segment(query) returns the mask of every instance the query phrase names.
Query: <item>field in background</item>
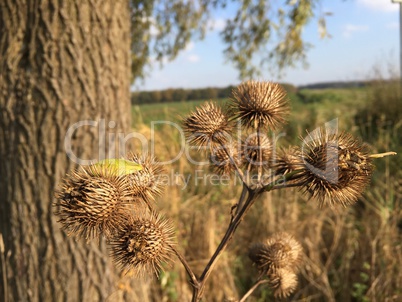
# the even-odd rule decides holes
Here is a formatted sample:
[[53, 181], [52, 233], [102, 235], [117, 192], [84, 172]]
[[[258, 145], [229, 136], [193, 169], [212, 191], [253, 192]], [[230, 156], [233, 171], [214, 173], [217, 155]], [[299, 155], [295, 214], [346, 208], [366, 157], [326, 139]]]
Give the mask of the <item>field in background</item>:
[[180, 121], [180, 117], [185, 115], [192, 110], [197, 106], [205, 102], [201, 100], [193, 100], [195, 101], [181, 102], [176, 102], [161, 104], [155, 104], [133, 105], [132, 108], [132, 112], [133, 128], [140, 124], [144, 124], [150, 126], [152, 121], [169, 121], [176, 122]]
[[[249, 245], [278, 231], [287, 231], [301, 241], [305, 252], [305, 264], [300, 275], [300, 282], [297, 292], [288, 300], [297, 301], [400, 301], [402, 297], [402, 235], [402, 209], [401, 170], [402, 107], [397, 89], [392, 83], [378, 82], [369, 87], [359, 88], [314, 90], [308, 89], [290, 93], [292, 112], [288, 123], [282, 131], [286, 134], [281, 141], [283, 145], [299, 143], [299, 137], [325, 123], [337, 118], [340, 130], [346, 130], [361, 137], [371, 145], [374, 152], [397, 151], [400, 155], [375, 161], [377, 168], [371, 185], [362, 199], [355, 205], [345, 209], [319, 208], [317, 204], [295, 190], [268, 193], [257, 202], [239, 228], [234, 239], [215, 270], [204, 301], [227, 301], [241, 297], [258, 277], [247, 256]], [[175, 221], [180, 248], [196, 272], [200, 273], [219, 242], [227, 225], [231, 206], [235, 204], [241, 188], [232, 181], [230, 185], [214, 186], [207, 182], [195, 182], [194, 175], [208, 174], [209, 168], [205, 166], [201, 168], [190, 164], [183, 155], [168, 168], [174, 181], [165, 191], [158, 203], [163, 213]], [[165, 120], [176, 122], [203, 101], [161, 104], [137, 105], [132, 106], [134, 130], [150, 138], [151, 121]], [[188, 287], [185, 272], [177, 261], [175, 266], [167, 269], [160, 279], [144, 283], [144, 287], [151, 288], [148, 301], [188, 301], [192, 290]], [[180, 150], [180, 135], [169, 126], [161, 125], [155, 136], [155, 154], [161, 161], [173, 158]], [[268, 289], [261, 287], [248, 301], [274, 301]], [[188, 177], [189, 183], [185, 190], [183, 179], [177, 175]], [[219, 99], [217, 103], [224, 103], [226, 99]]]

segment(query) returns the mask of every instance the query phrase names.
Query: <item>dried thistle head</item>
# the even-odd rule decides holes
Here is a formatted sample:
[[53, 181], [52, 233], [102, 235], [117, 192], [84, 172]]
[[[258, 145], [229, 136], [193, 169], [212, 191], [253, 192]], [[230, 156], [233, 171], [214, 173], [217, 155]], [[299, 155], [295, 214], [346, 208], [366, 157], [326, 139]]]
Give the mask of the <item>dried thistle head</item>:
[[347, 133], [329, 133], [324, 129], [320, 129], [314, 134], [309, 134], [308, 140], [304, 140], [305, 147], [302, 153], [303, 167], [303, 171], [301, 179], [305, 191], [309, 192], [312, 196], [318, 198], [321, 204], [325, 203], [331, 205], [339, 204], [345, 206], [353, 203], [361, 196], [365, 188], [370, 181], [373, 170], [372, 162], [368, 150], [368, 146]]
[[[235, 171], [235, 167], [233, 161], [237, 166], [241, 166], [241, 157], [238, 151], [237, 145], [231, 144], [224, 147], [218, 147], [214, 148], [211, 152], [210, 159], [211, 164], [214, 170], [217, 174], [224, 175], [228, 175], [234, 171]], [[233, 162], [229, 159], [232, 158]]]
[[[272, 155], [272, 145], [270, 141], [266, 135], [260, 135], [256, 134], [249, 136], [243, 140], [242, 149], [243, 162], [247, 164], [251, 165], [251, 167], [257, 167], [260, 165], [264, 166], [268, 166], [270, 163]], [[260, 163], [259, 152], [261, 152], [261, 161]]]
[[183, 127], [188, 141], [199, 148], [208, 146], [213, 147], [220, 144], [225, 144], [227, 141], [232, 127], [231, 126], [226, 115], [222, 110], [222, 109], [212, 102], [207, 102], [199, 107], [186, 118], [183, 120]]
[[301, 264], [302, 248], [299, 242], [292, 236], [284, 232], [280, 232], [267, 239], [264, 243], [257, 243], [251, 246], [249, 253], [249, 257], [255, 263], [261, 275], [266, 275], [273, 271], [284, 268], [290, 268], [294, 271]]
[[273, 165], [276, 175], [284, 175], [286, 174], [302, 168], [301, 152], [299, 147], [293, 146], [286, 149], [282, 149], [277, 153], [277, 157], [274, 162]]
[[155, 200], [156, 196], [161, 195], [162, 189], [163, 184], [159, 176], [163, 171], [162, 165], [159, 165], [155, 158], [151, 156], [141, 156], [137, 154], [131, 153], [127, 157], [128, 160], [139, 164], [143, 167], [141, 170], [128, 174], [129, 183], [131, 184], [131, 191], [134, 197], [138, 197], [142, 199], [147, 203], [151, 201]]
[[159, 215], [153, 213], [138, 215], [127, 220], [123, 227], [119, 231], [110, 241], [111, 255], [115, 262], [125, 273], [132, 270], [135, 274], [140, 276], [146, 273], [159, 273], [163, 262], [170, 262], [172, 257], [174, 240], [173, 239], [173, 228], [170, 222], [164, 219]]
[[285, 298], [289, 296], [297, 287], [298, 282], [296, 274], [292, 270], [288, 268], [283, 268], [273, 271], [268, 274], [268, 280], [269, 280], [268, 284], [274, 291], [274, 296], [276, 297]]
[[131, 187], [126, 178], [122, 177], [112, 168], [105, 166], [92, 165], [90, 166], [84, 166], [68, 175], [62, 180], [61, 189], [56, 192], [56, 201], [53, 205], [57, 207], [55, 214], [59, 217], [59, 221], [69, 233], [86, 239], [97, 238], [101, 235], [110, 236], [118, 230], [129, 214], [128, 204], [132, 202]]
[[236, 117], [240, 119], [241, 123], [246, 127], [257, 129], [259, 127], [274, 130], [279, 126], [285, 122], [285, 118], [289, 110], [287, 99], [287, 94], [284, 88], [277, 83], [269, 82], [249, 81], [241, 84], [235, 89], [233, 91], [233, 95], [230, 106], [231, 110]]

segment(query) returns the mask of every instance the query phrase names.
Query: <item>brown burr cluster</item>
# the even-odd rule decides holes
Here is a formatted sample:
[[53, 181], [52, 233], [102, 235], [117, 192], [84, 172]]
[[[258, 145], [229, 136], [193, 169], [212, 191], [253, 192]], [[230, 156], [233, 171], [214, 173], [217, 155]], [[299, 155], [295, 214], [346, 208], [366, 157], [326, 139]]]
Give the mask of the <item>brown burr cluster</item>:
[[285, 119], [288, 114], [289, 110], [287, 99], [287, 94], [285, 90], [280, 84], [271, 82], [249, 81], [239, 85], [233, 92], [230, 105], [230, 109], [233, 115], [246, 127], [257, 129], [259, 127], [266, 129], [276, 130], [280, 126], [286, 121]]
[[251, 182], [257, 180], [257, 187], [263, 187], [275, 178], [282, 177], [285, 184], [297, 186], [304, 192], [313, 196], [321, 204], [346, 206], [354, 203], [362, 194], [371, 177], [373, 169], [368, 147], [348, 133], [329, 130], [320, 128], [310, 133], [302, 141], [301, 146], [280, 147], [276, 152], [276, 142], [268, 135], [285, 123], [289, 108], [286, 92], [281, 85], [271, 82], [249, 81], [241, 84], [233, 90], [232, 96], [224, 106], [228, 110], [223, 110], [215, 103], [206, 103], [197, 109], [184, 119], [183, 126], [189, 143], [199, 148], [203, 147], [210, 152], [210, 161], [213, 171], [220, 175], [227, 175], [236, 172]]
[[261, 278], [267, 278], [268, 284], [273, 290], [275, 296], [286, 297], [290, 295], [297, 287], [297, 276], [296, 274], [302, 261], [302, 248], [300, 243], [290, 235], [284, 232], [281, 232], [274, 235], [261, 243], [256, 243], [252, 245], [249, 251], [249, 257], [256, 266], [259, 272]]
[[338, 204], [345, 206], [352, 204], [361, 196], [370, 181], [373, 170], [372, 160], [368, 151], [368, 146], [356, 139], [348, 133], [330, 133], [325, 129], [320, 129], [313, 134], [310, 134], [305, 143], [301, 158], [303, 170], [300, 180], [303, 185], [303, 190], [309, 193], [323, 204], [333, 205]]
[[[93, 239], [100, 239], [103, 235], [107, 240], [111, 248], [111, 255], [118, 266], [125, 272], [132, 269], [137, 275], [146, 272], [156, 272], [161, 269], [162, 262], [170, 261], [174, 243], [173, 236], [173, 228], [170, 222], [155, 212], [153, 202], [156, 196], [161, 194], [161, 182], [157, 179], [162, 170], [154, 158], [150, 157], [143, 157], [136, 154], [130, 154], [127, 159], [84, 166], [66, 176], [61, 183], [60, 189], [56, 192], [55, 211], [63, 228], [71, 235], [88, 240]], [[125, 169], [124, 165], [139, 167], [135, 169]]]
[[163, 262], [169, 262], [173, 253], [172, 247], [173, 243], [173, 228], [169, 221], [154, 213], [141, 215], [137, 217], [132, 217], [128, 220], [124, 224], [110, 242], [111, 248], [111, 253], [117, 264], [123, 271], [131, 271], [140, 276], [150, 271], [158, 272], [161, 268]]

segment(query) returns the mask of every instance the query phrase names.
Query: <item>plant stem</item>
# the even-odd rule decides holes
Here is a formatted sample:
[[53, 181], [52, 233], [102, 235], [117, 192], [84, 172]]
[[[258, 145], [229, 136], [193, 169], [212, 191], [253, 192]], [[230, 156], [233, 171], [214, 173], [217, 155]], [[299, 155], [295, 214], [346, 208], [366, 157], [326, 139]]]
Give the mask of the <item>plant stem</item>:
[[197, 288], [193, 291], [193, 295], [192, 302], [198, 302], [202, 297], [206, 282], [208, 279], [212, 271], [216, 265], [217, 261], [225, 249], [232, 238], [238, 226], [249, 209], [254, 202], [257, 197], [264, 191], [261, 190], [250, 190], [246, 201], [244, 205], [241, 209], [239, 213], [238, 212], [232, 221], [231, 221], [227, 230], [219, 245], [205, 268], [199, 280], [199, 288]]
[[242, 190], [241, 195], [237, 204], [236, 215], [238, 214], [238, 213], [241, 209], [245, 200], [246, 195], [248, 191], [247, 187], [243, 182], [243, 186]]
[[[263, 186], [263, 190], [266, 191], [270, 191], [276, 188], [277, 187], [291, 187], [294, 185], [290, 184], [286, 185], [286, 181], [293, 180], [291, 179], [299, 173], [304, 171], [300, 169], [301, 170], [295, 170], [284, 175], [283, 176], [282, 178], [279, 178], [275, 180], [270, 183]], [[303, 185], [300, 183], [298, 183], [298, 185]], [[285, 184], [281, 183], [284, 182], [285, 182]]]
[[258, 148], [257, 152], [258, 168], [258, 184], [260, 185], [262, 178], [262, 167], [263, 169], [262, 162], [262, 153], [261, 142], [260, 131], [261, 133], [260, 127], [260, 123], [258, 123], [257, 132], [257, 142]]
[[238, 302], [242, 302], [246, 301], [246, 300], [258, 287], [260, 285], [268, 282], [268, 280], [263, 280], [265, 279], [261, 280], [260, 280], [255, 283], [249, 290]]
[[[209, 261], [199, 279], [197, 278], [188, 265], [185, 259], [174, 249], [176, 254], [184, 266], [191, 280], [191, 284], [193, 288], [193, 293], [192, 302], [199, 302], [202, 298], [206, 283], [209, 277], [217, 263], [218, 260], [230, 242], [237, 228], [252, 205], [258, 196], [265, 192], [273, 190], [279, 187], [287, 187], [279, 181], [284, 181], [292, 179], [292, 177], [302, 171], [300, 169], [286, 174], [280, 179], [263, 186], [262, 188], [250, 189], [244, 181], [243, 184], [243, 189], [238, 203], [238, 207], [234, 216], [231, 220], [225, 234], [217, 248]], [[260, 284], [265, 283], [265, 280], [259, 280], [240, 301], [244, 301]], [[225, 146], [222, 145], [225, 151], [231, 160], [233, 160], [229, 154]], [[293, 184], [288, 184], [289, 188]]]
[[[210, 259], [199, 279], [196, 277], [184, 259], [179, 254], [178, 256], [185, 267], [189, 276], [192, 281], [193, 293], [192, 302], [199, 302], [202, 298], [206, 283], [209, 277], [217, 263], [218, 260], [230, 242], [237, 228], [243, 219], [245, 215], [256, 199], [260, 195], [264, 192], [270, 191], [274, 189], [278, 186], [284, 186], [281, 182], [291, 180], [294, 176], [303, 170], [297, 170], [286, 174], [281, 178], [259, 188], [250, 189], [244, 179], [244, 175], [237, 165], [224, 144], [220, 143], [242, 180], [243, 186], [242, 192], [238, 203], [238, 207], [235, 214], [231, 219], [225, 234], [214, 253]], [[261, 284], [265, 282], [259, 281], [246, 296], [242, 298], [242, 302]], [[259, 160], [261, 160], [262, 155], [259, 149], [258, 156]]]
[[180, 253], [174, 246], [170, 245], [170, 247], [176, 255], [183, 265], [191, 281], [191, 285], [193, 288], [194, 289], [199, 287], [199, 281], [198, 279], [190, 267], [185, 259]]
[[238, 166], [234, 160], [226, 146], [223, 142], [219, 140], [219, 142], [229, 159], [231, 164], [235, 167], [235, 169], [241, 180], [244, 185], [248, 187], [244, 177], [244, 175], [242, 171]]

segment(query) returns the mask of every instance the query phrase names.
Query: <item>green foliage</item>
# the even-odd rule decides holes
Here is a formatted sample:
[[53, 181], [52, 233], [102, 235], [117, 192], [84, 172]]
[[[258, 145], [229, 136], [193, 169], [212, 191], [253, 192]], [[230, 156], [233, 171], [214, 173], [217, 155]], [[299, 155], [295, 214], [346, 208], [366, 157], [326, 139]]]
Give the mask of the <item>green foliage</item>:
[[369, 287], [367, 284], [369, 281], [369, 276], [366, 271], [370, 269], [370, 264], [366, 262], [363, 265], [362, 272], [360, 272], [360, 279], [359, 281], [354, 283], [353, 286], [352, 296], [358, 301], [361, 302], [368, 302], [370, 301], [368, 297], [365, 294], [367, 291]]
[[[365, 141], [374, 145], [377, 152], [385, 152], [391, 150], [401, 154], [402, 152], [402, 147], [399, 140], [402, 136], [402, 112], [400, 88], [400, 83], [399, 79], [388, 80], [380, 79], [372, 81], [366, 91], [364, 106], [361, 106], [354, 116], [354, 122], [358, 127], [360, 134]], [[392, 172], [397, 172], [402, 164], [402, 156], [394, 156], [378, 163], [378, 169], [386, 169], [385, 165], [389, 165]]]
[[336, 91], [320, 91], [318, 94], [317, 91], [309, 90], [301, 90], [298, 94], [303, 103], [318, 103], [326, 101], [335, 102], [339, 102], [341, 99], [340, 93]]
[[139, 122], [149, 126], [152, 121], [162, 121], [167, 120], [175, 122], [179, 122], [180, 116], [183, 116], [191, 110], [192, 110], [197, 106], [203, 103], [205, 101], [199, 100], [198, 101], [178, 102], [174, 102], [166, 104], [146, 104], [138, 106], [138, 105], [132, 107], [133, 117], [133, 126], [138, 125]]
[[165, 294], [162, 296], [168, 296], [170, 302], [179, 301], [179, 296], [175, 286], [176, 283], [178, 278], [178, 273], [175, 271], [170, 271], [167, 269], [163, 269], [165, 270], [162, 270], [159, 277], [160, 285], [162, 290]]
[[182, 102], [183, 101], [187, 100], [187, 94], [186, 90], [182, 89], [174, 89], [172, 94], [172, 98], [176, 101]]
[[[222, 38], [227, 47], [224, 52], [228, 60], [236, 66], [240, 74], [240, 78], [250, 78], [267, 66], [273, 71], [279, 71], [300, 61], [306, 64], [306, 53], [310, 45], [304, 42], [302, 36], [302, 30], [314, 16], [315, 5], [322, 0], [283, 0], [275, 8], [270, 1], [258, 0], [244, 0], [236, 2], [225, 0], [174, 0], [170, 1], [156, 0], [130, 0], [131, 28], [132, 75], [134, 79], [145, 76], [145, 67], [155, 62], [161, 63], [167, 59], [172, 61], [192, 38], [203, 38], [209, 28], [212, 12], [221, 9], [225, 9], [229, 2], [236, 10], [232, 17], [227, 19], [225, 27], [221, 33]], [[322, 37], [326, 37], [325, 16], [319, 16], [318, 25]], [[256, 54], [262, 55], [262, 60], [256, 64], [252, 64]]]
[[[395, 127], [401, 127], [402, 113], [400, 86], [400, 82], [397, 78], [393, 80], [380, 80], [372, 81], [367, 92], [367, 104], [356, 116], [356, 122], [363, 126], [363, 131], [367, 131], [369, 127], [377, 130]], [[378, 130], [377, 133], [371, 133], [375, 136], [378, 135]]]
[[103, 167], [106, 169], [112, 169], [112, 171], [115, 171], [116, 175], [121, 176], [130, 174], [139, 171], [143, 169], [142, 165], [134, 162], [122, 159], [106, 159], [100, 161], [93, 165], [99, 167]]
[[[228, 59], [233, 62], [240, 72], [240, 78], [250, 78], [263, 67], [267, 66], [271, 68], [276, 67], [279, 71], [286, 67], [293, 65], [297, 61], [305, 62], [306, 55], [309, 45], [302, 40], [302, 29], [314, 16], [313, 11], [316, 0], [285, 1], [275, 12], [271, 1], [255, 0], [256, 1], [242, 0], [239, 5], [235, 17], [229, 20], [222, 34], [222, 36], [227, 46], [225, 53]], [[258, 52], [262, 54], [262, 60], [255, 65], [251, 63], [254, 56]], [[275, 41], [272, 47], [265, 49], [263, 48], [275, 38]]]

